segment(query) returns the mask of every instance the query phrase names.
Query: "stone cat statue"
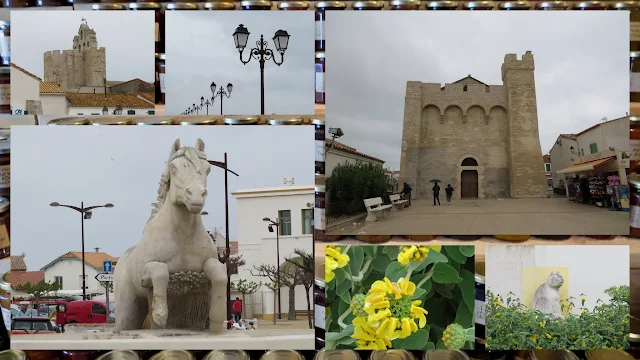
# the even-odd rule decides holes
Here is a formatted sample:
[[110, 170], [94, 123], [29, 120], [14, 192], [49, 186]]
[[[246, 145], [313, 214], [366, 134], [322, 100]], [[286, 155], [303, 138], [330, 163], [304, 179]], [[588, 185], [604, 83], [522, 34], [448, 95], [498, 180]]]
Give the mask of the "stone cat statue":
[[560, 288], [564, 283], [563, 277], [557, 272], [551, 272], [546, 282], [538, 287], [534, 295], [533, 304], [533, 308], [542, 312], [550, 314], [556, 317], [563, 318], [560, 305]]

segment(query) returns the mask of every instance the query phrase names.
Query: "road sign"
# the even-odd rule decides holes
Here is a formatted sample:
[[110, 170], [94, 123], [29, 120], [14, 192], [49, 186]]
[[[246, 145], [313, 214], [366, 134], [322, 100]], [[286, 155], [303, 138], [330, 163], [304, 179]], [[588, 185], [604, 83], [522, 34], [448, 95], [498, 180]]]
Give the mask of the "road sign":
[[110, 273], [100, 273], [95, 276], [95, 279], [100, 282], [113, 282], [114, 280], [114, 274]]
[[113, 273], [113, 264], [111, 260], [104, 260], [103, 263], [103, 273]]

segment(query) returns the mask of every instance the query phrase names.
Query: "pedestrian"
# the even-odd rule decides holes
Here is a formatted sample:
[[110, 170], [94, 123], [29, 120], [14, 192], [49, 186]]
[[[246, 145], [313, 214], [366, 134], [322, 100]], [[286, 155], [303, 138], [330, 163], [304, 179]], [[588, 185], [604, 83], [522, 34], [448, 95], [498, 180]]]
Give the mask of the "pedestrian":
[[433, 191], [434, 203], [434, 207], [436, 204], [436, 200], [439, 206], [440, 204], [439, 196], [440, 186], [439, 188], [437, 181], [432, 189]]
[[232, 308], [236, 322], [240, 323], [242, 316], [242, 302], [237, 296], [236, 299], [233, 303]]
[[405, 200], [407, 200], [407, 207], [410, 206], [411, 206], [411, 195], [412, 189], [410, 185], [406, 182], [404, 184], [402, 193], [403, 193]]
[[445, 189], [445, 191], [448, 204], [449, 203], [451, 202], [452, 194], [454, 190], [449, 183]]
[[17, 314], [16, 317], [32, 317], [33, 314], [32, 313], [28, 308], [27, 304], [20, 304], [20, 309]]

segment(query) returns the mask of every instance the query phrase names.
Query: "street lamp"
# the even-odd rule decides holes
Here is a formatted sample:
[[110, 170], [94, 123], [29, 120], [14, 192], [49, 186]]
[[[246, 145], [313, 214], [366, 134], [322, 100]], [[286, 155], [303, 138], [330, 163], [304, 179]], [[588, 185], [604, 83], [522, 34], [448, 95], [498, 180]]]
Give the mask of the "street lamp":
[[224, 184], [225, 182], [225, 238], [226, 242], [225, 246], [226, 258], [225, 263], [227, 271], [227, 286], [226, 293], [227, 317], [231, 314], [230, 303], [231, 292], [230, 277], [228, 269], [229, 264], [230, 252], [229, 224], [229, 220], [228, 183], [228, 173], [230, 172], [236, 176], [240, 176], [238, 174], [228, 168], [228, 163], [227, 154], [225, 151], [224, 156], [224, 161], [222, 162], [210, 160], [206, 160], [212, 165], [220, 168], [225, 171]]
[[92, 210], [98, 208], [112, 208], [115, 206], [110, 203], [103, 205], [84, 207], [84, 203], [82, 201], [80, 207], [68, 205], [61, 204], [57, 202], [52, 202], [49, 206], [56, 207], [66, 207], [77, 211], [81, 213], [81, 222], [82, 244], [82, 279], [83, 300], [86, 300], [86, 286], [85, 263], [85, 253], [84, 246], [85, 242], [84, 237], [84, 219], [91, 219]]
[[123, 106], [117, 105], [116, 106], [116, 107], [114, 111], [114, 115], [122, 115], [123, 108], [121, 107]]
[[215, 82], [212, 82], [210, 86], [211, 91], [213, 95], [211, 99], [212, 101], [212, 106], [215, 99], [215, 98], [219, 97], [220, 101], [221, 115], [223, 115], [223, 99], [225, 95], [229, 99], [231, 94], [233, 87], [232, 83], [227, 83], [226, 90], [221, 86], [217, 92], [216, 91], [216, 86]]
[[277, 274], [278, 296], [278, 319], [281, 319], [281, 313], [282, 315], [281, 306], [281, 293], [280, 272], [280, 268], [279, 245], [279, 228], [282, 223], [279, 218], [277, 222], [272, 221], [270, 218], [266, 217], [262, 220], [269, 223], [268, 228], [269, 232], [274, 232], [273, 226], [277, 227], [276, 228], [276, 241], [277, 263]]
[[250, 32], [248, 30], [244, 25], [240, 24], [233, 34], [233, 36], [236, 48], [239, 52], [241, 62], [246, 65], [253, 58], [259, 61], [260, 67], [261, 89], [261, 114], [265, 115], [264, 104], [264, 63], [272, 58], [275, 64], [279, 66], [284, 62], [284, 54], [287, 49], [290, 36], [285, 30], [277, 30], [274, 36], [273, 39], [277, 52], [280, 53], [280, 61], [277, 60], [274, 51], [268, 48], [268, 42], [264, 40], [264, 37], [261, 33], [260, 40], [256, 42], [256, 47], [249, 50], [250, 55], [247, 60], [243, 60], [243, 52], [247, 44]]
[[108, 109], [106, 106], [102, 108], [102, 114], [104, 115], [108, 115]]

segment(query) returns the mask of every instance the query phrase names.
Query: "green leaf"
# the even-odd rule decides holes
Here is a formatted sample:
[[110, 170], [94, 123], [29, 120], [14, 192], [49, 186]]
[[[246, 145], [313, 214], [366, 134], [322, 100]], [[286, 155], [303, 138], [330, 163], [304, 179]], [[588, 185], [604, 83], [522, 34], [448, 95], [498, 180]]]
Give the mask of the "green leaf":
[[475, 255], [475, 247], [473, 246], [459, 246], [459, 249], [460, 253], [461, 253], [467, 257], [471, 257]]
[[469, 310], [465, 303], [461, 302], [458, 307], [456, 313], [455, 322], [461, 326], [466, 329], [475, 326], [474, 315], [474, 310]]
[[467, 329], [465, 329], [466, 337], [467, 341], [471, 342], [475, 342], [475, 326]]
[[[425, 274], [422, 274], [412, 275], [411, 280], [416, 286], [422, 281], [426, 278], [431, 278], [432, 274], [433, 273], [429, 273]], [[425, 290], [425, 293], [429, 293], [431, 290], [432, 286], [432, 282], [430, 280], [426, 280], [420, 287], [420, 288]]]
[[460, 289], [463, 301], [468, 307], [471, 312], [473, 312], [475, 308], [475, 276], [470, 272], [466, 270], [462, 270], [460, 274], [463, 280], [458, 285]]
[[413, 296], [412, 296], [410, 300], [414, 300], [419, 299], [423, 296], [426, 295], [427, 291], [425, 289], [421, 288], [416, 288], [416, 289]]
[[325, 348], [328, 350], [332, 350], [336, 349], [337, 345], [337, 342], [335, 341], [331, 341], [327, 340], [325, 343]]
[[342, 338], [342, 339], [338, 341], [338, 345], [352, 345], [355, 341], [355, 339], [351, 337], [345, 337], [347, 338]]
[[398, 255], [400, 251], [400, 246], [383, 246], [383, 253], [386, 254], [391, 261], [397, 260]]
[[385, 276], [392, 282], [396, 282], [401, 278], [406, 276], [407, 274], [407, 270], [405, 265], [403, 265], [396, 261], [394, 261], [390, 263], [385, 272]]
[[435, 344], [432, 342], [427, 342], [426, 346], [425, 344], [424, 350], [431, 350], [435, 349]]
[[447, 264], [443, 263], [438, 263], [434, 265], [433, 281], [438, 283], [445, 284], [458, 283], [462, 281], [462, 278], [459, 277], [457, 272], [454, 268]]
[[443, 248], [447, 253], [451, 259], [455, 261], [457, 263], [465, 263], [467, 259], [467, 257], [460, 252], [458, 246], [444, 246]]
[[346, 291], [340, 295], [340, 298], [343, 302], [351, 304], [351, 296], [349, 291]]
[[365, 255], [371, 258], [376, 258], [377, 246], [359, 246], [364, 249], [363, 250]]
[[362, 267], [364, 257], [364, 253], [363, 246], [353, 246], [349, 248], [348, 254], [350, 258], [349, 264], [352, 276], [358, 276]]
[[442, 340], [439, 340], [436, 346], [436, 349], [448, 349], [444, 344]]
[[450, 290], [445, 286], [441, 284], [435, 283], [433, 284], [435, 292], [439, 293], [439, 294], [447, 299], [451, 299], [454, 297], [453, 296]]
[[448, 258], [443, 254], [434, 250], [430, 250], [427, 256], [421, 263], [413, 272], [417, 272], [423, 270], [427, 266], [431, 264], [438, 263], [446, 263], [448, 262]]
[[394, 348], [398, 349], [411, 350], [422, 350], [427, 345], [429, 338], [428, 332], [423, 329], [419, 329], [418, 331], [412, 334], [408, 337], [403, 339], [397, 339], [392, 342]]
[[337, 296], [341, 296], [346, 292], [347, 292], [351, 289], [352, 285], [352, 283], [350, 280], [346, 280], [346, 279], [341, 282], [337, 284], [336, 291]]
[[375, 272], [384, 274], [385, 273], [387, 268], [391, 261], [388, 257], [384, 256], [377, 256], [374, 260], [371, 265]]
[[328, 341], [338, 341], [346, 337], [350, 337], [353, 333], [354, 329], [354, 325], [347, 325], [342, 331], [338, 332], [327, 332], [325, 335], [325, 340]]

